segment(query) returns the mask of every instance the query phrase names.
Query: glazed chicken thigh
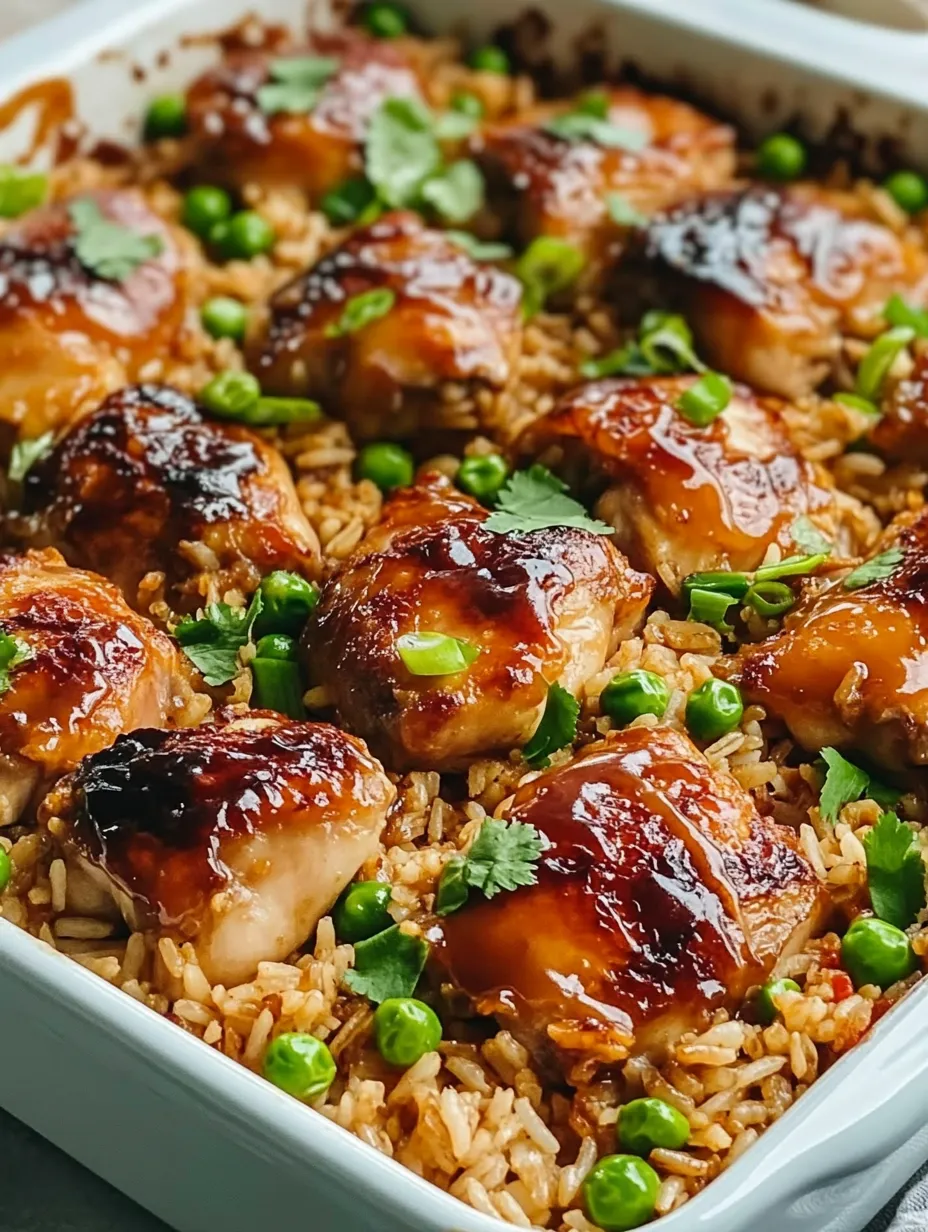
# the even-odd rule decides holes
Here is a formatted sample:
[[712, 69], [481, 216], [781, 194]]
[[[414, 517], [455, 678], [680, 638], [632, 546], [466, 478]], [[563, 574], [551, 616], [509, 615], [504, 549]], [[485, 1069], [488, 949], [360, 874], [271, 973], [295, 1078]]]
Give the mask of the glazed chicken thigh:
[[683, 1031], [702, 1028], [713, 1008], [737, 1006], [750, 986], [762, 981], [780, 957], [800, 947], [822, 919], [824, 896], [791, 831], [760, 816], [748, 795], [726, 774], [713, 770], [687, 738], [669, 729], [632, 728], [586, 749], [567, 765], [549, 771], [519, 789], [508, 814], [511, 820], [535, 826], [549, 843], [539, 862], [537, 884], [469, 904], [438, 922], [432, 933], [437, 960], [452, 983], [470, 995], [479, 1013], [496, 1015], [539, 1055], [557, 1049], [609, 1062], [624, 1058], [633, 1047], [658, 1059]]
[[[346, 726], [368, 740], [392, 767], [458, 768], [481, 754], [507, 751], [529, 739], [541, 715], [550, 683], [557, 681], [574, 694], [601, 668], [619, 640], [632, 634], [642, 620], [653, 581], [633, 571], [607, 538], [584, 530], [560, 527], [529, 533], [499, 534], [485, 528], [488, 512], [440, 478], [393, 495], [380, 522], [324, 587], [309, 648], [310, 663]], [[458, 638], [480, 651], [465, 670], [442, 676], [413, 675], [403, 664], [396, 641], [405, 634], [436, 632]]]
[[[0, 423], [8, 428], [7, 436], [36, 437], [67, 424], [78, 412], [139, 373], [151, 360], [164, 358], [181, 326], [185, 307], [184, 277], [178, 240], [162, 220], [131, 190], [92, 192], [39, 208], [21, 218], [0, 236]], [[121, 270], [105, 262], [99, 246], [81, 244], [74, 213], [82, 209], [95, 212], [102, 222], [118, 231], [135, 255]]]
[[44, 806], [65, 824], [69, 856], [114, 896], [131, 926], [195, 941], [199, 961], [211, 982], [235, 985], [253, 976], [260, 961], [281, 961], [303, 943], [359, 867], [374, 854], [395, 789], [362, 743], [326, 724], [287, 722], [260, 711], [226, 722], [177, 731], [139, 730], [85, 761]]
[[882, 454], [894, 461], [911, 463], [923, 466], [928, 464], [928, 350], [922, 349], [916, 354], [912, 370], [907, 376], [893, 383], [881, 405], [882, 414], [868, 435], [869, 442]]
[[15, 820], [38, 783], [72, 769], [82, 757], [107, 747], [119, 733], [149, 725], [161, 726], [172, 720], [189, 694], [173, 645], [168, 637], [128, 607], [114, 586], [103, 578], [68, 567], [56, 550], [28, 552], [25, 556], [0, 555], [0, 631], [19, 645], [16, 665], [7, 670], [9, 686], [0, 695], [0, 825]]
[[317, 567], [318, 543], [299, 505], [288, 468], [276, 449], [247, 427], [208, 419], [190, 399], [167, 386], [143, 385], [122, 389], [72, 428], [48, 458], [31, 470], [26, 479], [24, 508], [31, 541], [54, 544], [71, 562], [110, 576], [134, 604], [140, 579], [150, 570], [163, 570], [172, 582], [189, 576], [200, 557], [192, 545], [185, 556], [185, 544], [200, 544], [229, 575], [227, 582], [251, 591], [263, 573], [280, 568], [312, 574]]
[[687, 314], [702, 354], [713, 366], [764, 391], [794, 399], [810, 393], [834, 368], [844, 336], [869, 337], [881, 331], [883, 306], [894, 292], [917, 305], [928, 298], [928, 258], [922, 245], [889, 229], [864, 211], [857, 197], [808, 185], [780, 189], [755, 185], [696, 197], [655, 216], [646, 228], [642, 249], [646, 266], [635, 260], [618, 269], [617, 300], [635, 299], [635, 285], [644, 277], [659, 284], [663, 306], [668, 296]]
[[[429, 428], [470, 428], [493, 425], [497, 400], [513, 378], [521, 344], [520, 284], [509, 274], [471, 258], [442, 232], [427, 227], [413, 213], [394, 213], [358, 230], [306, 272], [286, 285], [271, 298], [268, 329], [251, 350], [250, 365], [267, 393], [316, 397], [330, 413], [344, 418], [359, 440], [377, 436], [402, 437]], [[382, 314], [354, 328], [345, 318], [360, 298], [385, 295]]]
[[527, 428], [516, 446], [525, 457], [540, 458], [590, 498], [598, 496], [595, 513], [616, 527], [616, 542], [635, 567], [656, 574], [674, 594], [688, 573], [725, 567], [743, 571], [757, 568], [771, 544], [790, 547], [790, 528], [798, 514], [811, 514], [832, 531], [833, 499], [823, 475], [801, 458], [788, 439], [776, 400], [755, 397], [746, 387], [738, 387], [726, 410], [706, 426], [694, 425], [675, 408], [678, 398], [697, 378], [679, 377], [604, 380], [582, 385], [564, 397], [551, 413]]

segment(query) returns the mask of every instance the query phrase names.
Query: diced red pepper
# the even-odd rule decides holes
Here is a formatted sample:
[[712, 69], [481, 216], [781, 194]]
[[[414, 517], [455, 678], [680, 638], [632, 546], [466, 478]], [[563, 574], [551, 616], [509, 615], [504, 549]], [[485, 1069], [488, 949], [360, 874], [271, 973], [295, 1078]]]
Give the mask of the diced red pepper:
[[847, 973], [839, 970], [834, 973], [831, 978], [831, 984], [835, 1002], [840, 1002], [853, 994], [854, 990], [853, 982]]

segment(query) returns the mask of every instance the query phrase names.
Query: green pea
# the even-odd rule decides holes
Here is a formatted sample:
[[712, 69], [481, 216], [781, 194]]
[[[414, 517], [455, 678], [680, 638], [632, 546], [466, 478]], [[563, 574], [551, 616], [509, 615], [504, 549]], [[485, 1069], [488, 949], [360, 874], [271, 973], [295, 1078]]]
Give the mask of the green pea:
[[269, 633], [286, 633], [296, 637], [319, 602], [320, 591], [317, 585], [292, 572], [277, 569], [262, 580], [259, 588], [262, 598], [262, 609], [255, 622], [255, 632], [259, 636]]
[[293, 637], [277, 633], [273, 633], [261, 637], [256, 644], [256, 657], [268, 659], [293, 661], [297, 660], [297, 643]]
[[782, 181], [794, 180], [800, 177], [805, 169], [807, 161], [807, 152], [803, 144], [796, 138], [786, 133], [779, 133], [770, 136], [761, 143], [757, 151], [757, 170], [762, 177], [773, 180]]
[[301, 1100], [314, 1100], [324, 1095], [331, 1085], [336, 1075], [336, 1064], [326, 1044], [311, 1034], [292, 1032], [281, 1034], [272, 1041], [266, 1052], [263, 1064], [263, 1073], [266, 1078], [281, 1089]]
[[211, 242], [216, 243], [222, 257], [227, 260], [239, 259], [248, 260], [273, 248], [276, 239], [274, 229], [258, 212], [247, 210], [236, 212], [226, 223], [220, 223], [221, 229], [217, 236], [215, 227], [210, 233]]
[[469, 57], [469, 64], [475, 70], [503, 75], [508, 75], [511, 67], [508, 55], [500, 48], [494, 45], [487, 45], [474, 50]]
[[389, 998], [380, 1005], [374, 1015], [374, 1032], [377, 1049], [388, 1064], [405, 1069], [416, 1063], [423, 1055], [436, 1049], [442, 1038], [441, 1023], [431, 1008], [422, 1002], [411, 998]]
[[232, 204], [230, 196], [223, 188], [207, 185], [200, 185], [187, 191], [183, 200], [181, 219], [183, 225], [202, 239], [209, 237], [214, 227], [230, 218], [232, 213]]
[[652, 1218], [660, 1185], [660, 1179], [656, 1171], [645, 1161], [635, 1156], [618, 1154], [604, 1157], [590, 1171], [582, 1187], [584, 1204], [587, 1216], [605, 1232], [623, 1232], [640, 1226]]
[[670, 691], [665, 681], [655, 673], [641, 669], [636, 669], [615, 675], [600, 695], [600, 703], [603, 713], [609, 716], [616, 724], [625, 725], [641, 715], [652, 714], [659, 718], [665, 713], [670, 697]]
[[755, 1007], [757, 1016], [761, 1023], [768, 1025], [775, 1020], [779, 1012], [775, 1003], [775, 998], [785, 992], [801, 992], [800, 986], [793, 980], [785, 978], [766, 981], [760, 988], [756, 996]]
[[857, 987], [867, 984], [874, 984], [884, 989], [911, 974], [916, 969], [916, 960], [908, 938], [902, 930], [882, 920], [868, 917], [855, 919], [842, 940], [842, 962]]
[[248, 372], [227, 370], [218, 374], [201, 390], [198, 396], [200, 402], [207, 410], [220, 417], [236, 419], [246, 417], [256, 406], [260, 397], [260, 385], [256, 378]]
[[883, 187], [901, 208], [908, 213], [914, 214], [924, 209], [928, 203], [928, 183], [925, 178], [913, 171], [902, 170], [892, 174], [883, 182]]
[[353, 943], [364, 941], [391, 926], [394, 922], [388, 911], [392, 896], [390, 886], [378, 881], [358, 881], [349, 885], [336, 902], [332, 914], [337, 936], [343, 941]]
[[689, 1141], [690, 1125], [686, 1117], [672, 1105], [660, 1098], [640, 1098], [631, 1101], [620, 1109], [618, 1124], [618, 1137], [623, 1147], [637, 1155], [646, 1157], [654, 1148], [680, 1149]]
[[460, 489], [484, 503], [491, 503], [508, 477], [509, 469], [505, 460], [499, 453], [465, 458], [462, 462], [455, 477], [455, 482]]
[[388, 0], [376, 0], [364, 9], [362, 20], [364, 27], [377, 38], [390, 39], [398, 37], [406, 33], [409, 26], [409, 16], [405, 8]]
[[743, 713], [743, 703], [739, 689], [732, 683], [715, 678], [711, 678], [690, 694], [687, 700], [685, 714], [686, 725], [691, 735], [698, 740], [709, 742], [716, 740], [734, 729], [741, 720]]
[[2, 892], [10, 881], [12, 874], [12, 863], [8, 852], [2, 847], [0, 847], [0, 892]]
[[183, 136], [187, 129], [186, 102], [183, 95], [172, 93], [157, 97], [150, 103], [144, 120], [143, 133], [145, 141], [154, 141], [162, 138]]
[[201, 321], [206, 331], [215, 339], [228, 338], [240, 343], [244, 340], [247, 324], [247, 310], [240, 300], [224, 296], [218, 296], [207, 301], [201, 309]]
[[383, 492], [388, 492], [395, 488], [409, 485], [412, 481], [414, 473], [414, 464], [411, 454], [401, 446], [388, 442], [375, 442], [363, 447], [358, 456], [356, 467], [356, 472], [359, 479], [368, 479], [375, 483]]

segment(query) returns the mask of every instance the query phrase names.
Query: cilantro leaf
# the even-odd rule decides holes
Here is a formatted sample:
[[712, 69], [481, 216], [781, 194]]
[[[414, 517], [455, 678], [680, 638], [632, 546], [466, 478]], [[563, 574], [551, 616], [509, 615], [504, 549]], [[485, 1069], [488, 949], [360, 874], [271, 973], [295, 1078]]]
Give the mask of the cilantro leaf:
[[501, 489], [497, 501], [497, 509], [492, 512], [484, 524], [487, 529], [495, 533], [530, 532], [552, 527], [573, 527], [599, 534], [611, 534], [613, 529], [609, 524], [591, 518], [581, 504], [566, 494], [566, 485], [541, 464], [534, 464], [528, 470], [514, 472]]
[[436, 116], [434, 124], [435, 136], [442, 141], [455, 141], [464, 139], [472, 133], [478, 125], [479, 121], [478, 117], [456, 109], [454, 109]]
[[17, 483], [22, 483], [30, 469], [50, 452], [54, 438], [54, 432], [50, 430], [36, 438], [29, 438], [18, 440], [12, 447], [8, 471], [8, 476], [11, 481]]
[[415, 204], [425, 181], [441, 169], [441, 151], [433, 129], [433, 120], [425, 105], [415, 98], [391, 97], [385, 99], [372, 118], [365, 143], [365, 167], [368, 179], [374, 187], [380, 200], [389, 206], [399, 208]]
[[94, 200], [82, 198], [71, 203], [67, 208], [75, 229], [72, 239], [73, 249], [80, 263], [91, 273], [103, 279], [118, 282], [124, 281], [141, 265], [159, 255], [164, 250], [164, 242], [161, 236], [156, 234], [141, 235], [129, 228], [105, 218]]
[[571, 743], [575, 739], [580, 706], [576, 698], [559, 684], [555, 683], [549, 686], [544, 712], [533, 734], [522, 750], [524, 759], [534, 768], [543, 768], [549, 764], [551, 754]]
[[450, 857], [443, 870], [435, 901], [436, 915], [448, 915], [466, 905], [469, 888], [477, 888], [488, 900], [500, 892], [537, 884], [535, 865], [548, 846], [548, 840], [531, 824], [488, 819], [484, 821], [468, 853]]
[[822, 533], [806, 515], [799, 515], [791, 525], [790, 532], [794, 543], [802, 552], [813, 555], [830, 555], [833, 550], [833, 546]]
[[483, 206], [485, 198], [485, 186], [483, 176], [476, 164], [469, 160], [461, 160], [454, 163], [443, 172], [426, 180], [421, 189], [422, 199], [434, 209], [442, 218], [454, 223], [462, 223], [473, 217]]
[[256, 592], [248, 609], [234, 609], [224, 602], [210, 603], [202, 617], [182, 620], [174, 630], [174, 635], [187, 657], [201, 673], [206, 683], [214, 687], [227, 683], [235, 677], [241, 667], [240, 650], [250, 642], [252, 626], [263, 606], [260, 592]]
[[513, 254], [513, 249], [507, 244], [496, 242], [484, 242], [469, 232], [449, 229], [445, 233], [446, 238], [472, 258], [479, 261], [493, 261], [509, 259]]
[[885, 812], [862, 841], [866, 852], [869, 889], [873, 909], [878, 918], [903, 929], [912, 924], [926, 903], [925, 868], [919, 844], [913, 831], [892, 812]]
[[395, 305], [396, 293], [386, 286], [368, 290], [352, 297], [346, 302], [339, 319], [326, 327], [325, 336], [329, 338], [336, 338], [355, 333], [374, 321], [386, 315]]
[[885, 580], [891, 577], [904, 558], [904, 553], [901, 547], [893, 547], [879, 554], [856, 568], [844, 578], [843, 585], [846, 590], [856, 590], [875, 582]]
[[455, 912], [466, 904], [469, 892], [466, 876], [467, 857], [459, 854], [450, 857], [443, 867], [437, 890], [435, 901], [435, 913], [441, 917]]
[[315, 107], [323, 87], [338, 70], [339, 60], [328, 57], [301, 56], [274, 60], [269, 67], [270, 82], [257, 90], [258, 105], [265, 114], [271, 115], [283, 112], [290, 114], [307, 114]]
[[649, 144], [648, 136], [640, 130], [623, 128], [608, 121], [610, 102], [607, 94], [601, 91], [592, 91], [582, 98], [574, 109], [552, 118], [544, 127], [547, 132], [565, 141], [590, 141], [605, 147], [620, 148], [630, 151], [639, 151]]
[[0, 694], [5, 693], [10, 687], [10, 673], [22, 664], [34, 657], [34, 652], [27, 644], [20, 639], [0, 630]]
[[343, 982], [352, 991], [378, 1004], [391, 998], [412, 996], [427, 959], [429, 948], [426, 940], [403, 933], [398, 925], [394, 925], [370, 938], [354, 944], [355, 966], [344, 974]]
[[844, 805], [860, 799], [869, 784], [869, 774], [845, 759], [835, 748], [830, 747], [821, 749], [821, 755], [827, 766], [825, 781], [821, 792], [819, 808], [822, 819], [827, 822], [834, 823]]
[[642, 227], [647, 225], [648, 218], [638, 210], [623, 196], [617, 193], [612, 193], [607, 198], [607, 208], [610, 218], [616, 225], [626, 227]]

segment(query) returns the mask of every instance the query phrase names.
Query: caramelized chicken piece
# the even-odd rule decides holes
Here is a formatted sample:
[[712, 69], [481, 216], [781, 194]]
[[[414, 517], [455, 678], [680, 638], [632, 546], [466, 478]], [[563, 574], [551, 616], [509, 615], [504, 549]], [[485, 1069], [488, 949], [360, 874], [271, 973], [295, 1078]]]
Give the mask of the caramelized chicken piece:
[[[617, 644], [640, 626], [652, 586], [651, 580], [632, 570], [606, 537], [574, 528], [554, 528], [531, 533], [498, 534], [484, 528], [488, 511], [434, 476], [429, 483], [399, 492], [387, 504], [383, 517], [324, 588], [310, 648], [310, 661], [345, 725], [369, 741], [393, 767], [455, 768], [482, 754], [508, 751], [529, 739], [543, 711], [548, 684], [557, 681], [574, 694], [600, 669]], [[396, 649], [399, 636], [433, 631], [462, 639], [480, 652], [466, 670], [447, 676], [411, 675]]]
[[923, 513], [908, 526], [903, 519], [888, 530], [880, 550], [898, 549], [901, 559], [882, 579], [849, 591], [840, 579], [810, 592], [785, 619], [780, 633], [764, 642], [744, 647], [735, 663], [743, 694], [783, 720], [799, 743], [808, 749], [855, 744], [871, 758], [893, 769], [928, 763], [928, 514]]
[[[116, 190], [89, 193], [31, 211], [0, 236], [0, 423], [6, 426], [6, 436], [36, 437], [69, 421], [80, 410], [137, 375], [149, 361], [165, 356], [182, 324], [185, 302], [181, 257], [172, 232], [135, 192]], [[158, 253], [142, 261], [124, 279], [106, 278], [80, 262], [75, 247], [75, 227], [68, 207], [91, 202], [105, 219], [125, 229], [135, 237], [156, 237], [162, 247]]]
[[0, 693], [0, 825], [14, 821], [39, 783], [73, 768], [81, 758], [108, 746], [119, 733], [144, 725], [162, 725], [170, 721], [189, 696], [171, 640], [127, 606], [115, 587], [103, 578], [68, 567], [57, 551], [29, 551], [24, 557], [0, 554], [0, 631], [20, 642], [29, 656], [8, 672], [9, 687]]
[[894, 383], [882, 404], [882, 415], [868, 435], [869, 442], [890, 460], [923, 466], [928, 465], [928, 350], [921, 349], [916, 355], [913, 369], [907, 377]]
[[[252, 350], [251, 366], [266, 392], [319, 398], [330, 412], [343, 416], [357, 437], [405, 436], [427, 428], [472, 428], [492, 423], [499, 397], [512, 379], [521, 344], [520, 283], [510, 275], [489, 264], [475, 262], [441, 232], [426, 227], [415, 213], [394, 213], [356, 231], [308, 271], [291, 281], [271, 298], [268, 330]], [[341, 329], [340, 322], [352, 300], [375, 291], [387, 291], [395, 297], [384, 314], [352, 331]], [[462, 384], [470, 396], [461, 398]]]
[[119, 738], [114, 745], [87, 759], [45, 807], [66, 821], [70, 855], [114, 896], [132, 928], [153, 929], [196, 945], [198, 959], [210, 981], [232, 986], [252, 977], [260, 961], [281, 961], [303, 944], [360, 866], [377, 853], [379, 837], [396, 792], [380, 766], [360, 742], [327, 724], [284, 721], [261, 711], [229, 722], [173, 731], [146, 729]]
[[[257, 183], [265, 187], [298, 186], [314, 203], [347, 180], [363, 174], [363, 146], [370, 121], [385, 99], [398, 97], [423, 99], [422, 82], [411, 57], [412, 43], [372, 39], [356, 31], [314, 35], [308, 47], [285, 53], [254, 50], [235, 51], [195, 81], [187, 94], [187, 118], [197, 144], [197, 166], [206, 178], [239, 185]], [[313, 107], [299, 110], [265, 110], [261, 104], [262, 92], [274, 79], [275, 66], [311, 57], [333, 60], [334, 72], [321, 87]]]
[[132, 603], [136, 598], [139, 580], [150, 570], [163, 570], [173, 582], [189, 574], [202, 557], [192, 548], [183, 556], [177, 547], [193, 542], [203, 545], [229, 573], [226, 582], [251, 591], [262, 574], [280, 568], [312, 574], [318, 559], [318, 543], [299, 505], [287, 465], [277, 450], [245, 426], [207, 419], [190, 399], [167, 386], [143, 385], [121, 389], [71, 429], [50, 456], [27, 473], [24, 504], [34, 542], [54, 543], [72, 563], [93, 569], [115, 580]]
[[734, 131], [680, 101], [624, 87], [608, 90], [608, 120], [613, 126], [647, 142], [639, 150], [605, 146], [590, 139], [568, 140], [551, 132], [546, 126], [577, 104], [539, 104], [506, 122], [486, 127], [472, 141], [488, 180], [491, 207], [498, 214], [503, 232], [521, 246], [542, 234], [566, 240], [578, 247], [595, 267], [617, 253], [624, 232], [609, 217], [607, 202], [610, 194], [618, 194], [629, 208], [646, 216], [690, 194], [723, 186], [735, 173]]
[[470, 995], [479, 1013], [494, 1014], [542, 1058], [553, 1046], [588, 1060], [619, 1061], [633, 1049], [659, 1058], [682, 1032], [705, 1027], [710, 1010], [739, 1006], [749, 986], [763, 980], [779, 958], [801, 948], [822, 918], [825, 898], [791, 831], [759, 815], [749, 797], [730, 776], [713, 770], [686, 737], [671, 730], [633, 728], [587, 749], [568, 765], [549, 771], [518, 790], [509, 814], [512, 820], [535, 826], [550, 843], [537, 865], [538, 884], [484, 900], [476, 898], [430, 930], [433, 952], [453, 983]]
[[738, 387], [727, 409], [708, 426], [695, 426], [676, 409], [677, 399], [697, 378], [679, 377], [605, 380], [583, 385], [564, 397], [553, 412], [527, 428], [517, 446], [527, 458], [541, 458], [591, 499], [599, 498], [594, 512], [616, 527], [616, 542], [636, 567], [658, 575], [672, 593], [678, 593], [683, 577], [692, 572], [723, 567], [749, 571], [760, 565], [770, 544], [791, 545], [790, 527], [798, 514], [813, 513], [831, 533], [832, 496], [819, 483], [826, 480], [790, 445], [776, 400], [757, 398], [746, 388]]
[[[781, 189], [758, 185], [694, 198], [652, 218], [642, 243], [645, 258], [661, 281], [664, 306], [668, 293], [687, 314], [703, 356], [715, 367], [771, 393], [793, 398], [808, 394], [831, 372], [845, 335], [868, 337], [883, 328], [882, 311], [889, 296], [898, 292], [913, 303], [923, 303], [928, 295], [928, 261], [922, 245], [873, 220], [855, 196], [807, 185]], [[634, 290], [643, 271], [633, 260], [619, 274], [618, 300]]]

